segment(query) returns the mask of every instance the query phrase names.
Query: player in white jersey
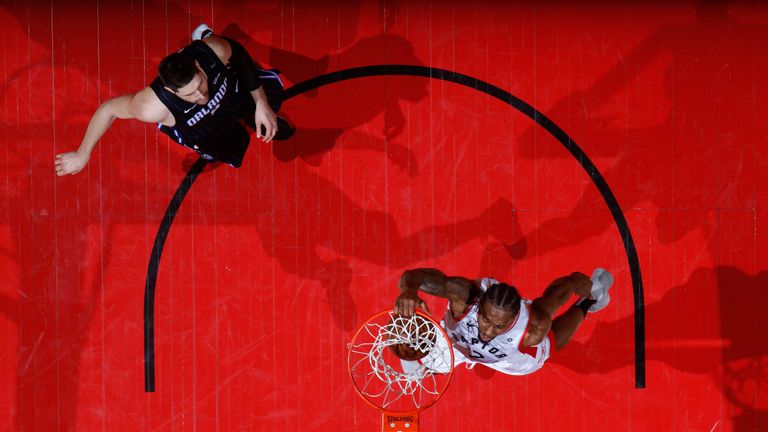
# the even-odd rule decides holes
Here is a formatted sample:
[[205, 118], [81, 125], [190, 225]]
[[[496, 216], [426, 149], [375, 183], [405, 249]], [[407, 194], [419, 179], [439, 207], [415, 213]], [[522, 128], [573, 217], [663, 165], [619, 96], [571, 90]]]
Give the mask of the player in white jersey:
[[[472, 280], [462, 277], [448, 277], [438, 269], [410, 269], [402, 275], [399, 286], [400, 292], [393, 312], [410, 317], [418, 307], [426, 310], [426, 304], [418, 295], [419, 291], [448, 299], [449, 303], [442, 323], [452, 342], [455, 360], [454, 365], [465, 363], [470, 368], [479, 363], [509, 375], [525, 375], [537, 371], [553, 353], [565, 346], [588, 313], [603, 309], [610, 301], [608, 290], [613, 282], [612, 274], [600, 268], [595, 270], [591, 278], [578, 271], [552, 281], [542, 295], [534, 300], [523, 300], [515, 287], [490, 278]], [[556, 311], [568, 301], [572, 295], [580, 296], [575, 303], [562, 314], [554, 318]], [[422, 364], [429, 364], [431, 355], [419, 360]], [[403, 368], [409, 368], [408, 362], [403, 360]]]

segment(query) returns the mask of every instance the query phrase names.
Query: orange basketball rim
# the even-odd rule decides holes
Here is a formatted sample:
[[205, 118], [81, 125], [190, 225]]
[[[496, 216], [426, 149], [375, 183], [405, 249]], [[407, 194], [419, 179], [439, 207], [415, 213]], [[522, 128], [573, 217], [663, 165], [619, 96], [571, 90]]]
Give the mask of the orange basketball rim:
[[[422, 411], [437, 402], [449, 385], [453, 371], [453, 352], [450, 339], [440, 324], [424, 311], [418, 310], [412, 317], [403, 317], [388, 309], [372, 316], [359, 327], [348, 347], [348, 366], [351, 379], [357, 392], [371, 406], [381, 411], [381, 431], [417, 432], [419, 428], [419, 416]], [[411, 351], [423, 353], [418, 360], [405, 360], [398, 356], [394, 346], [408, 347]]]

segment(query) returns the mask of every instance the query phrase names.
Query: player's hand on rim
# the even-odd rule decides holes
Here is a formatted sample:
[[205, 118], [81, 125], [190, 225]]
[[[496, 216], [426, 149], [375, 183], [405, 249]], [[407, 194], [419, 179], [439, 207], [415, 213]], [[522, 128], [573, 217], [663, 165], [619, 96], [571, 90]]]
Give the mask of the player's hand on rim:
[[417, 308], [422, 309], [426, 312], [429, 313], [426, 303], [415, 293], [405, 291], [401, 293], [396, 300], [396, 303], [393, 310], [395, 313], [405, 317], [409, 317], [414, 315]]

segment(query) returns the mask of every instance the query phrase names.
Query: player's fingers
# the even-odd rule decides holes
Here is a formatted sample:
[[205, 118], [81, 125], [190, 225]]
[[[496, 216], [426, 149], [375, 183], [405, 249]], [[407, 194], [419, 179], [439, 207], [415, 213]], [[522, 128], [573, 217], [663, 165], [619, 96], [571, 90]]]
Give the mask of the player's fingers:
[[400, 305], [399, 312], [401, 316], [407, 316], [408, 314], [408, 305], [406, 302], [402, 302]]
[[277, 132], [278, 127], [275, 118], [272, 118], [270, 122], [270, 133], [268, 137], [270, 141], [273, 139]]
[[414, 305], [413, 300], [409, 299], [406, 303], [402, 315], [408, 317], [412, 316], [414, 312]]
[[273, 133], [273, 126], [269, 120], [265, 120], [262, 127], [262, 134], [261, 138], [266, 142], [269, 142]]
[[263, 137], [263, 138], [265, 142], [269, 142], [272, 138], [274, 135], [272, 124], [268, 123], [266, 124], [265, 125], [265, 133]]
[[424, 303], [423, 299], [420, 303], [420, 308], [424, 310], [426, 313], [431, 315], [431, 314], [427, 305], [425, 301]]

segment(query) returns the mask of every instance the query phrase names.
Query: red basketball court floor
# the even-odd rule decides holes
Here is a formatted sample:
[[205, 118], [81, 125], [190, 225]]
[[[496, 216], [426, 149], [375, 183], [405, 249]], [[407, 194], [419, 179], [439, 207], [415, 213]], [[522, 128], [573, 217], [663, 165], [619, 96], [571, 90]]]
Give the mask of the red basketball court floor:
[[[557, 275], [604, 266], [616, 275], [610, 307], [588, 318], [571, 343], [535, 375], [512, 378], [482, 367], [458, 369], [442, 401], [422, 414], [421, 430], [576, 431], [768, 431], [768, 247], [768, 87], [768, 7], [763, 3], [658, 3], [651, 5], [409, 1], [220, 1], [32, 2], [7, 0], [0, 3], [1, 53], [0, 260], [0, 431], [373, 431], [380, 415], [357, 396], [347, 375], [346, 347], [355, 328], [368, 316], [392, 305], [403, 269], [426, 265], [469, 277], [492, 276], [515, 284], [527, 298], [535, 296]], [[118, 120], [97, 147], [86, 170], [75, 176], [55, 177], [54, 155], [78, 147], [91, 113], [107, 98], [138, 90], [153, 79], [160, 58], [188, 43], [189, 31], [201, 21], [240, 41], [262, 65], [279, 68], [288, 89], [298, 84], [281, 111], [299, 128], [291, 141], [271, 144], [252, 142], [242, 169], [220, 167], [201, 173], [181, 202], [156, 265], [154, 312], [155, 392], [145, 392], [144, 288], [152, 278], [152, 252], [168, 205], [196, 158], [149, 125]], [[445, 302], [431, 299], [431, 308], [440, 311]]]

